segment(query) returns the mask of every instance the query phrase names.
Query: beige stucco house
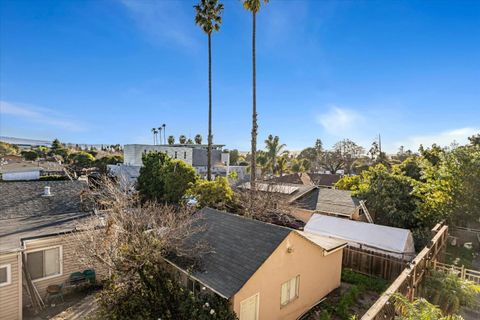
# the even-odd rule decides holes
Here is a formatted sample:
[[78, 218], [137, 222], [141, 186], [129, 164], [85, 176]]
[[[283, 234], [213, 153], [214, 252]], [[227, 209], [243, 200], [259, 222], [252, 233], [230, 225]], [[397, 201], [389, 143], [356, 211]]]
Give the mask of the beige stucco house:
[[212, 291], [229, 300], [233, 309], [241, 320], [259, 320], [296, 319], [316, 304], [330, 292], [340, 285], [342, 259], [342, 252], [347, 242], [318, 236], [208, 208], [200, 210], [201, 217], [200, 222], [206, 230], [194, 236], [194, 241], [206, 241], [210, 247], [209, 253], [202, 258], [202, 268], [189, 274], [190, 278]]
[[[73, 243], [67, 234], [74, 229], [77, 221], [90, 215], [83, 206], [81, 199], [81, 192], [87, 186], [83, 183], [78, 181], [24, 181], [20, 182], [0, 182], [0, 248], [0, 319], [5, 320], [22, 319], [22, 309], [31, 303], [28, 293], [24, 288], [26, 283], [25, 272], [31, 277], [33, 285], [42, 299], [45, 298], [47, 286], [65, 284], [71, 273], [84, 270], [77, 257]], [[50, 187], [50, 194], [45, 193], [46, 186]]]

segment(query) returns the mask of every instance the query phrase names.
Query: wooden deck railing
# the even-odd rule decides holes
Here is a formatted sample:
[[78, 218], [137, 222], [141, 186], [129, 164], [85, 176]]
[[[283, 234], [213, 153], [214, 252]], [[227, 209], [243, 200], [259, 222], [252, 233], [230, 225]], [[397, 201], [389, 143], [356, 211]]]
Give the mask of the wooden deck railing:
[[396, 293], [400, 293], [406, 296], [409, 300], [413, 300], [416, 296], [418, 287], [426, 274], [427, 268], [432, 261], [436, 261], [442, 250], [446, 246], [448, 235], [448, 226], [439, 224], [431, 230], [435, 234], [429, 245], [427, 245], [401, 273], [393, 282], [390, 286], [379, 298], [363, 316], [361, 320], [367, 320], [394, 319], [396, 314], [394, 304], [391, 297]]

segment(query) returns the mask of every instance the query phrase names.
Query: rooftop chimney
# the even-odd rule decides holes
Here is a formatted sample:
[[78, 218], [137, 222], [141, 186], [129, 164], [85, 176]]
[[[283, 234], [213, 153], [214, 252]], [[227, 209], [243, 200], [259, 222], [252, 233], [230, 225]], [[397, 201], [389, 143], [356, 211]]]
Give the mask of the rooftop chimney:
[[51, 190], [50, 186], [46, 186], [45, 185], [44, 190], [43, 196], [52, 196], [51, 191]]

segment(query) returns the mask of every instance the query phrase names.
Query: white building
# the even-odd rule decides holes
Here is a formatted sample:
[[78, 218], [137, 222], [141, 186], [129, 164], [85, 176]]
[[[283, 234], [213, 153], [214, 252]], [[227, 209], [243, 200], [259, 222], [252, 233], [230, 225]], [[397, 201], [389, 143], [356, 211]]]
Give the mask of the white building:
[[[200, 144], [187, 144], [157, 145], [129, 144], [124, 146], [124, 162], [123, 166], [135, 168], [137, 172], [142, 165], [142, 155], [151, 151], [163, 152], [173, 159], [181, 160], [192, 166], [200, 175], [206, 175], [208, 167], [208, 145]], [[212, 147], [212, 172], [213, 176], [219, 175], [224, 176], [228, 175], [231, 171], [235, 171], [239, 179], [243, 179], [246, 174], [246, 166], [240, 166], [230, 167], [230, 157], [229, 152], [223, 150], [224, 145], [213, 144]], [[130, 175], [135, 181], [136, 177]], [[124, 172], [131, 171], [123, 169]]]

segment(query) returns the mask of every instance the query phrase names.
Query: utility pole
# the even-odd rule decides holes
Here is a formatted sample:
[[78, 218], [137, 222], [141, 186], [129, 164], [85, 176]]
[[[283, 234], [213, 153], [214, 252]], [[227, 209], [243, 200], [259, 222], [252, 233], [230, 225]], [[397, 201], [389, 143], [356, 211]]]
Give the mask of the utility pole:
[[379, 133], [378, 137], [379, 145], [379, 152], [381, 153], [382, 152], [381, 143], [381, 136]]

